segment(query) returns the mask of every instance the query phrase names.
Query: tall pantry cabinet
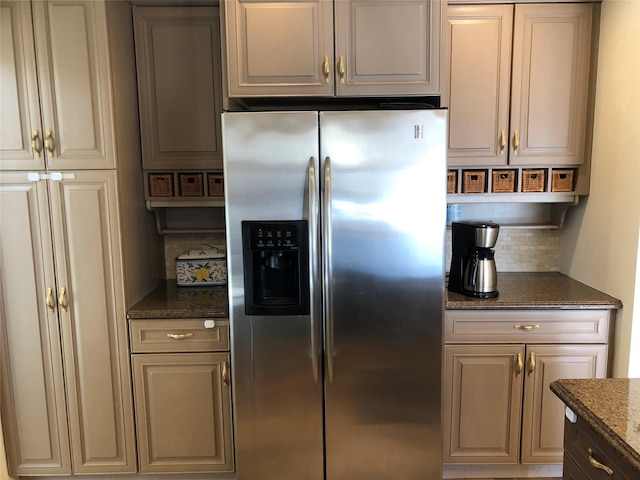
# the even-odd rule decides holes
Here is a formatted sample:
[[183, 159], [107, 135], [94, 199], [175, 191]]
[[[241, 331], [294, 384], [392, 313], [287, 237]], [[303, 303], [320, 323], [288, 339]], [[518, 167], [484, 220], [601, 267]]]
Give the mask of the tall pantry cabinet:
[[157, 237], [152, 216], [144, 209], [137, 109], [131, 7], [124, 1], [78, 0], [1, 1], [0, 154], [0, 407], [10, 475], [27, 475], [133, 473], [137, 470], [127, 334], [126, 309], [156, 285], [162, 274], [161, 238]]

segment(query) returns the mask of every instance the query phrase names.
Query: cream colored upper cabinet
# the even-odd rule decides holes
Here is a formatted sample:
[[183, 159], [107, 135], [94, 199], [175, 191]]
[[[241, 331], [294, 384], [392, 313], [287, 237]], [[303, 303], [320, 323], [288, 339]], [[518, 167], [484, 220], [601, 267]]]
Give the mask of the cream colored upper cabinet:
[[336, 94], [345, 96], [408, 95], [420, 95], [437, 94], [440, 90], [439, 77], [441, 14], [442, 2], [423, 0], [402, 0], [388, 1], [366, 0], [337, 0], [335, 4], [336, 72]]
[[448, 50], [446, 67], [449, 73], [448, 101], [450, 126], [448, 152], [449, 165], [507, 164], [507, 136], [509, 116], [509, 97], [510, 89], [513, 5], [495, 6], [448, 6], [447, 46]]
[[228, 89], [229, 97], [274, 96], [333, 96], [334, 61], [333, 48], [333, 0], [311, 0], [294, 2], [274, 1], [225, 0]]
[[47, 168], [64, 169], [115, 168], [110, 96], [110, 79], [105, 5], [101, 2], [82, 0], [11, 1], [3, 0], [2, 4], [2, 54], [3, 74], [0, 84], [2, 99], [2, 125], [0, 137], [0, 166], [4, 169], [22, 170]]
[[294, 2], [231, 0], [225, 2], [226, 24], [228, 97], [281, 96], [366, 96], [427, 95], [439, 93], [440, 36], [442, 13], [442, 2], [430, 0], [401, 0], [391, 1], [369, 0], [314, 0]]
[[135, 7], [134, 13], [143, 163], [145, 169], [222, 169], [221, 114], [222, 90], [222, 70], [220, 58], [220, 26], [219, 11], [217, 7]]
[[514, 31], [514, 45], [510, 127], [510, 163], [519, 165], [532, 164], [581, 164], [584, 160], [591, 47], [592, 4], [558, 4], [554, 5], [516, 5]]
[[572, 4], [464, 5], [448, 8], [447, 55], [448, 95], [446, 101], [450, 110], [449, 166], [485, 165], [578, 165], [584, 163], [591, 47], [592, 4]]

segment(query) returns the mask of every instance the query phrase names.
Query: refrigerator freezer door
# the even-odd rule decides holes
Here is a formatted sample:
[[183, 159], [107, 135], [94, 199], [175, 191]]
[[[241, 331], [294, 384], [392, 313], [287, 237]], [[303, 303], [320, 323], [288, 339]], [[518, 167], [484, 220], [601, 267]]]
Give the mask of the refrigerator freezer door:
[[[317, 176], [318, 142], [318, 112], [260, 113], [223, 113], [224, 158], [230, 311], [234, 413], [234, 431], [236, 451], [237, 478], [241, 480], [280, 480], [284, 478], [315, 480], [323, 480], [323, 392], [318, 363], [320, 329], [312, 327], [312, 315], [261, 316], [245, 314], [241, 221], [308, 220], [309, 226], [317, 225], [312, 220], [314, 210], [308, 199], [317, 197], [318, 183], [308, 175]], [[316, 230], [309, 234], [310, 247], [315, 248]]]
[[331, 225], [323, 240], [325, 271], [331, 274], [325, 281], [327, 379], [325, 388], [326, 430], [326, 480], [414, 480], [441, 477], [441, 357], [444, 266], [444, 242], [446, 203], [446, 110], [428, 111], [320, 112], [321, 163], [324, 180], [325, 222]]

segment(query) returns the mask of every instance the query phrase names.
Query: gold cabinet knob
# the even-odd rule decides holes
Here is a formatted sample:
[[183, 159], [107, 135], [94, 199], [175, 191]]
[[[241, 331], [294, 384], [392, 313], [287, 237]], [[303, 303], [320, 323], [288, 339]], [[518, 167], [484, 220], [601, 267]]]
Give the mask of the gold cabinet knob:
[[222, 379], [223, 383], [225, 386], [229, 386], [230, 382], [228, 368], [228, 362], [224, 361], [222, 365]]
[[516, 373], [516, 377], [519, 377], [523, 370], [523, 361], [522, 354], [518, 352], [517, 356]]
[[54, 144], [52, 134], [52, 130], [48, 129], [45, 134], [45, 147], [47, 151], [49, 157], [54, 157]]
[[68, 311], [68, 305], [66, 299], [66, 291], [65, 287], [60, 288], [60, 293], [58, 299], [58, 303], [64, 313]]
[[53, 293], [53, 289], [50, 287], [48, 288], [47, 289], [47, 293], [45, 302], [47, 307], [50, 312], [54, 312], [55, 304], [52, 300]]
[[35, 158], [40, 158], [41, 156], [41, 151], [40, 147], [38, 143], [39, 136], [39, 132], [38, 130], [34, 130], [32, 131], [31, 142], [31, 146], [34, 157]]
[[536, 361], [535, 354], [532, 352], [531, 351], [529, 358], [528, 374], [529, 376], [532, 375], [535, 370], [536, 366]]
[[339, 59], [338, 66], [338, 70], [339, 80], [341, 84], [345, 84], [345, 65], [344, 56], [340, 54]]
[[323, 70], [323, 74], [325, 81], [325, 83], [329, 83], [330, 68], [329, 59], [328, 55], [324, 55]]

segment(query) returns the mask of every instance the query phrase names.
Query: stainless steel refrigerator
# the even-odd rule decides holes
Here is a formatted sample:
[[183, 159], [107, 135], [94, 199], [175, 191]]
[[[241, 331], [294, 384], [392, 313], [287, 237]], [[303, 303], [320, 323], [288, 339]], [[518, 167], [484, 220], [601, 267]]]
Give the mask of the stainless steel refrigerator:
[[343, 111], [230, 112], [222, 114], [232, 357], [233, 409], [237, 480], [432, 480], [441, 478], [441, 371], [446, 183], [446, 110], [365, 110]]

